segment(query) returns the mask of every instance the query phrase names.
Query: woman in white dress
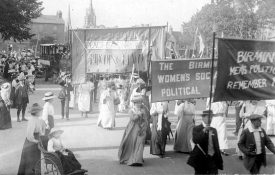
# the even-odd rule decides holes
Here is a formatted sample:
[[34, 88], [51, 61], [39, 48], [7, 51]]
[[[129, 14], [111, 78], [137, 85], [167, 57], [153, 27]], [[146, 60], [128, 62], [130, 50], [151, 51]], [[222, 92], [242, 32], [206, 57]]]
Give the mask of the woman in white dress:
[[266, 104], [267, 116], [267, 122], [266, 120], [267, 126], [266, 131], [267, 135], [275, 135], [275, 100], [266, 100]]
[[99, 111], [100, 111], [98, 119], [97, 126], [99, 126], [105, 129], [111, 129], [115, 127], [115, 117], [116, 113], [115, 110], [115, 103], [114, 105], [115, 97], [115, 92], [113, 89], [115, 85], [113, 82], [109, 82], [107, 86], [107, 89], [101, 93], [100, 100], [100, 107]]
[[178, 123], [176, 129], [174, 146], [174, 150], [180, 152], [184, 153], [188, 153], [192, 151], [191, 141], [192, 137], [192, 133], [194, 125], [195, 111], [195, 101], [190, 99], [191, 100], [183, 101], [177, 101], [177, 109], [175, 109], [175, 112], [178, 117]]
[[81, 84], [80, 85], [78, 90], [79, 94], [78, 101], [78, 108], [80, 112], [81, 110], [81, 115], [82, 117], [85, 112], [85, 116], [86, 118], [88, 117], [88, 113], [90, 110], [90, 106], [91, 94], [90, 94], [93, 89], [94, 91], [94, 86], [93, 82], [89, 81], [88, 82]]
[[[216, 129], [218, 134], [218, 136], [219, 146], [222, 154], [228, 156], [229, 154], [225, 152], [225, 149], [228, 149], [227, 131], [226, 128], [226, 113], [228, 106], [226, 102], [212, 102], [211, 105], [211, 109], [213, 112], [213, 117], [210, 126]], [[209, 103], [209, 99], [208, 97], [208, 101]], [[207, 104], [209, 104], [208, 102]], [[209, 109], [209, 106], [208, 107]]]

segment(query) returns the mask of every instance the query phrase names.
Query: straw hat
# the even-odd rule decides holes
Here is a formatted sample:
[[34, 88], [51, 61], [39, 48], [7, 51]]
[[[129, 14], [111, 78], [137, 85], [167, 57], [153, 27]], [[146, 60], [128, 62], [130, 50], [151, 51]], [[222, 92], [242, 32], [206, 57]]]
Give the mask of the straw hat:
[[30, 114], [31, 112], [31, 114], [39, 112], [43, 110], [43, 109], [38, 103], [34, 103], [31, 107], [29, 111]]
[[255, 114], [253, 114], [248, 117], [247, 118], [251, 120], [260, 119], [264, 117], [261, 115]]
[[135, 73], [133, 73], [132, 76], [134, 78], [139, 78], [139, 74]]
[[46, 100], [52, 99], [56, 97], [53, 93], [54, 92], [47, 92], [43, 95], [45, 96], [41, 99], [45, 101]]
[[63, 134], [64, 131], [59, 129], [52, 129], [48, 136], [50, 138], [55, 137], [55, 136]]
[[21, 81], [25, 80], [27, 78], [22, 74], [21, 73], [18, 77], [18, 80]]

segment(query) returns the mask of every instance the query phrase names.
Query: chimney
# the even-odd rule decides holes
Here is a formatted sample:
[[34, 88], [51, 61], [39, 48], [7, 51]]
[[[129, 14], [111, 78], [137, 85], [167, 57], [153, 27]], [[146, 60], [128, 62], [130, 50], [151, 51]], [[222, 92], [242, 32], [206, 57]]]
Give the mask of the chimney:
[[59, 10], [58, 9], [56, 16], [61, 19], [62, 17], [62, 12]]

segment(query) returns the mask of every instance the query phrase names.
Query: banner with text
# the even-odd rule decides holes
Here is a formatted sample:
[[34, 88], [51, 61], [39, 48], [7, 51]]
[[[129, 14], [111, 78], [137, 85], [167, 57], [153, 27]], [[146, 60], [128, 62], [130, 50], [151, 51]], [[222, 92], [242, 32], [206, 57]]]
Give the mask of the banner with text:
[[[164, 60], [152, 61], [152, 102], [156, 102], [163, 101], [183, 99], [209, 97], [210, 87], [211, 74], [211, 70], [212, 64], [211, 59], [205, 59], [193, 58], [195, 59], [181, 60], [183, 59], [177, 60]], [[215, 81], [216, 75], [216, 70], [213, 77]], [[214, 62], [214, 68], [217, 64], [216, 60]]]
[[140, 71], [147, 71], [148, 63], [147, 59], [148, 55], [148, 49], [149, 45], [156, 50], [152, 56], [158, 59], [162, 58], [163, 47], [163, 39], [164, 31], [165, 27], [155, 27], [125, 28], [106, 29], [102, 29], [86, 30], [86, 36], [85, 43], [87, 50], [87, 68], [86, 73], [120, 73], [131, 72], [133, 65]]
[[218, 72], [217, 79], [216, 88], [214, 96], [214, 101], [224, 101], [247, 100], [254, 100], [275, 99], [275, 42], [267, 41], [244, 40], [230, 39], [218, 39]]

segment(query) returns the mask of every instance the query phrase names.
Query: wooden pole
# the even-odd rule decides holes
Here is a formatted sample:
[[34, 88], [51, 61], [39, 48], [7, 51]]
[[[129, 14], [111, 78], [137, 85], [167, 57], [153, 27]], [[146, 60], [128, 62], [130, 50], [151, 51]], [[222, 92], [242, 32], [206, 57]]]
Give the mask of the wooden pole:
[[151, 58], [151, 27], [149, 27], [149, 31], [148, 42], [148, 47], [147, 58], [148, 62], [147, 67], [148, 65], [147, 70], [147, 86], [149, 86], [149, 81], [150, 83], [149, 79], [150, 81], [149, 75], [150, 77], [150, 72]]
[[[215, 42], [216, 34], [214, 30], [213, 35], [212, 52], [211, 67], [211, 74], [210, 89], [210, 95], [209, 106], [209, 110], [211, 110], [211, 104], [213, 96], [213, 92], [212, 94], [213, 88], [213, 82], [214, 66], [215, 50]], [[207, 125], [210, 125], [210, 114], [209, 112], [208, 121]]]

